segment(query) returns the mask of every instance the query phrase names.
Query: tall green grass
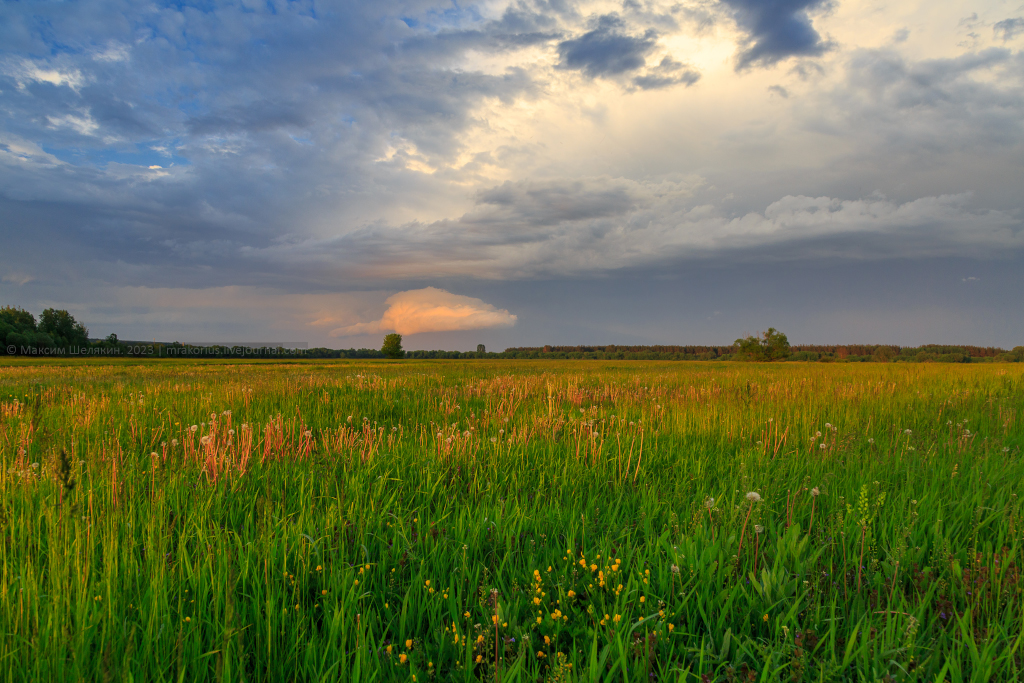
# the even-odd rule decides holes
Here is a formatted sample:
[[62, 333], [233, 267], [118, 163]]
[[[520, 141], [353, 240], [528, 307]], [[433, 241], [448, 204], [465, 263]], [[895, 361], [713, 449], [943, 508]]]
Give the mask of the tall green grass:
[[108, 363], [9, 363], [0, 369], [0, 519], [4, 537], [0, 586], [0, 677], [7, 680], [628, 681], [1016, 680], [1024, 669], [1021, 504], [1024, 386], [1019, 365], [772, 365], [536, 362]]

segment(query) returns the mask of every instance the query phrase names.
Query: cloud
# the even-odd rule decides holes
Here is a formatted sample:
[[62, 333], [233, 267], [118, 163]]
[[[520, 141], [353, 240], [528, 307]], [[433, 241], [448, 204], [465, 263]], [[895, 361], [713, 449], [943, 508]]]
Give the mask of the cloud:
[[511, 327], [515, 325], [518, 317], [503, 309], [499, 309], [476, 298], [454, 294], [431, 286], [423, 289], [401, 292], [390, 297], [384, 302], [389, 306], [380, 320], [355, 324], [335, 329], [330, 332], [332, 337], [340, 337], [376, 333], [382, 331], [394, 331], [404, 335], [409, 335], [421, 333]]
[[649, 29], [641, 35], [635, 36], [624, 32], [625, 27], [623, 21], [615, 14], [599, 16], [597, 28], [578, 37], [561, 42], [558, 47], [562, 67], [581, 71], [592, 78], [604, 76], [615, 76], [642, 68], [645, 64], [646, 55], [655, 49], [657, 34], [653, 29]]
[[1003, 42], [1009, 41], [1018, 35], [1024, 33], [1024, 17], [1018, 17], [1014, 18], [1009, 18], [998, 22], [994, 24], [993, 29], [996, 36], [1001, 36]]
[[748, 47], [740, 53], [736, 69], [743, 69], [758, 64], [769, 66], [781, 60], [795, 56], [820, 56], [830, 47], [814, 28], [808, 15], [808, 11], [827, 7], [829, 0], [722, 0], [733, 12], [738, 25], [748, 34]]

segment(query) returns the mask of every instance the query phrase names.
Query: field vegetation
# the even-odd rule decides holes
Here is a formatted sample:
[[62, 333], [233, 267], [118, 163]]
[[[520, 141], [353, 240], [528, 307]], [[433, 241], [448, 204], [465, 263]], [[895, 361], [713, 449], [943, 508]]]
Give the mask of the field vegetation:
[[964, 681], [1017, 680], [1024, 672], [1021, 483], [1024, 440], [1024, 367], [1020, 364], [813, 364], [472, 361], [219, 362], [215, 361], [7, 361], [0, 370], [0, 549], [0, 678], [5, 680], [264, 681]]

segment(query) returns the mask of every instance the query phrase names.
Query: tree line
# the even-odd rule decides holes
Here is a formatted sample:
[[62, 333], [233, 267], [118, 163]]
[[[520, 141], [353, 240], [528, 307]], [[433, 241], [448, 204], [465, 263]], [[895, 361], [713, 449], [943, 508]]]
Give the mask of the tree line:
[[179, 343], [124, 341], [113, 333], [102, 339], [90, 339], [88, 329], [66, 310], [47, 308], [38, 318], [22, 308], [6, 306], [0, 309], [0, 355], [55, 356], [123, 356], [169, 358], [362, 359], [511, 359], [723, 361], [882, 362], [1024, 362], [1024, 345], [1008, 350], [997, 347], [926, 345], [914, 347], [887, 345], [790, 345], [786, 335], [774, 329], [736, 340], [733, 344], [716, 346], [682, 345], [599, 345], [510, 347], [500, 352], [488, 352], [482, 344], [474, 351], [423, 350], [407, 351], [401, 348], [401, 334], [387, 334], [381, 349], [358, 348], [342, 349], [323, 348], [293, 349], [266, 347], [258, 348], [222, 345], [202, 346]]

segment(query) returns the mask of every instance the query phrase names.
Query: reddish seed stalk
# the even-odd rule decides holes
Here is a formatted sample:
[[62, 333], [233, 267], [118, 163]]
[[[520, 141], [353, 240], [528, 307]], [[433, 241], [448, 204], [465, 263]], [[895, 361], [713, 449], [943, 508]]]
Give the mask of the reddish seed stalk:
[[741, 532], [741, 536], [737, 553], [737, 569], [739, 568], [742, 552], [743, 543], [745, 536], [745, 531], [751, 515], [753, 507], [753, 502], [751, 501]]

